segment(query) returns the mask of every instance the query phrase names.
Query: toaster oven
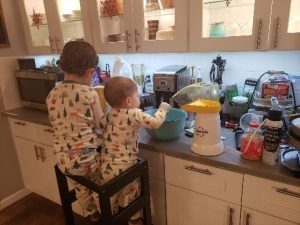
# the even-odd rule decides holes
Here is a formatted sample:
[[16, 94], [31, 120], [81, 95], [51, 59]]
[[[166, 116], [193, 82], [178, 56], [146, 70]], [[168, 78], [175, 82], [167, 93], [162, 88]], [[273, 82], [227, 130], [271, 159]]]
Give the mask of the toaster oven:
[[63, 80], [63, 74], [61, 73], [42, 71], [44, 70], [18, 70], [14, 72], [17, 81], [20, 98], [22, 106], [27, 107], [43, 110], [47, 110], [46, 99], [49, 93], [55, 86], [56, 82]]

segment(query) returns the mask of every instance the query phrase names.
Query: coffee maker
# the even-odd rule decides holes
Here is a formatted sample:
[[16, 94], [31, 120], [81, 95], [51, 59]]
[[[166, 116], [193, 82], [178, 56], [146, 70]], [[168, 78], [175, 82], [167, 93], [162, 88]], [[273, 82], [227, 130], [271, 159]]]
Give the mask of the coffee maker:
[[165, 102], [169, 103], [172, 107], [178, 108], [179, 107], [177, 103], [172, 100], [172, 96], [178, 91], [184, 87], [190, 84], [190, 75], [189, 70], [187, 66], [181, 65], [170, 65], [157, 70], [153, 75], [153, 87], [155, 95], [156, 105], [157, 109], [158, 108], [161, 102]]

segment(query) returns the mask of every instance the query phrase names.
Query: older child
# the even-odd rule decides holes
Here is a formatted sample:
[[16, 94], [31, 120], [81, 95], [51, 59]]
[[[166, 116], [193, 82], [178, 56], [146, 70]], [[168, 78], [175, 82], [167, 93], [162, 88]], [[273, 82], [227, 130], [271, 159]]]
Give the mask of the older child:
[[[104, 128], [105, 118], [99, 100], [97, 93], [89, 87], [93, 72], [98, 63], [98, 57], [94, 48], [89, 43], [82, 41], [69, 41], [64, 48], [60, 60], [60, 66], [64, 73], [64, 79], [63, 83], [56, 86], [49, 94], [46, 100], [47, 104], [50, 121], [54, 129], [54, 147], [57, 158], [57, 163], [62, 172], [66, 174], [86, 176], [96, 182], [99, 180], [99, 174], [100, 160], [97, 148], [102, 144], [102, 140], [101, 136], [97, 134], [96, 129]], [[86, 210], [88, 214], [93, 215], [91, 219], [96, 221], [99, 214], [91, 191], [85, 187], [75, 182], [74, 184], [77, 198], [82, 207]]]
[[[105, 183], [117, 176], [121, 173], [137, 163], [138, 145], [138, 135], [140, 127], [154, 128], [159, 128], [164, 121], [167, 114], [170, 108], [170, 105], [166, 103], [162, 103], [154, 116], [148, 115], [138, 108], [140, 103], [137, 86], [135, 82], [128, 78], [118, 76], [109, 79], [105, 85], [104, 94], [106, 100], [112, 108], [107, 115], [107, 123], [104, 130], [104, 148], [101, 154], [101, 167], [100, 171], [101, 177], [101, 183]], [[118, 193], [111, 198], [112, 209], [112, 213], [116, 213], [119, 206], [125, 207], [140, 195], [139, 180], [136, 180], [124, 188]], [[141, 217], [141, 213], [138, 213], [132, 217], [128, 224], [142, 224], [142, 220], [138, 219]]]

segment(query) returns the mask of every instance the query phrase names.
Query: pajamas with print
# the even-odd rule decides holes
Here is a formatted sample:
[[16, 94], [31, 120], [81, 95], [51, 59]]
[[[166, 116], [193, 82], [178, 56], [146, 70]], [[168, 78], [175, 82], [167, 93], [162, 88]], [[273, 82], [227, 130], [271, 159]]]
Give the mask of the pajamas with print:
[[[101, 184], [105, 183], [109, 181], [137, 163], [138, 145], [138, 138], [139, 128], [142, 127], [153, 129], [160, 127], [163, 122], [170, 107], [167, 103], [163, 103], [153, 117], [139, 109], [128, 109], [112, 108], [106, 117], [107, 119], [106, 125], [104, 131], [104, 147], [101, 153], [101, 159], [100, 176]], [[111, 197], [112, 211], [113, 214], [119, 211], [118, 210], [119, 206], [126, 207], [140, 195], [140, 180], [137, 179], [122, 189]], [[141, 211], [132, 217], [132, 219], [136, 219], [142, 216]]]
[[[49, 119], [54, 129], [54, 147], [58, 165], [62, 172], [66, 174], [85, 176], [99, 184], [99, 178], [100, 156], [96, 149], [102, 145], [102, 135], [96, 132], [104, 127], [106, 119], [100, 105], [99, 98], [96, 92], [90, 87], [85, 85], [81, 85], [72, 81], [64, 81], [64, 83], [58, 85], [51, 90], [46, 100], [49, 115]], [[89, 214], [94, 214], [97, 210], [96, 204], [91, 191], [85, 187], [75, 182], [74, 184], [77, 199], [83, 208]]]

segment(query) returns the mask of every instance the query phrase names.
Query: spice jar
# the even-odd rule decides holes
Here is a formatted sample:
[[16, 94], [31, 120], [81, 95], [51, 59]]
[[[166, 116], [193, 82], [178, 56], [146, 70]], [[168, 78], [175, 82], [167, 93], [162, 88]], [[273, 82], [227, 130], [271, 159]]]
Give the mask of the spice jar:
[[246, 130], [241, 139], [241, 152], [243, 157], [250, 160], [259, 160], [262, 154], [263, 140], [264, 139], [261, 131], [259, 128], [259, 124], [253, 121], [249, 122], [249, 126]]

